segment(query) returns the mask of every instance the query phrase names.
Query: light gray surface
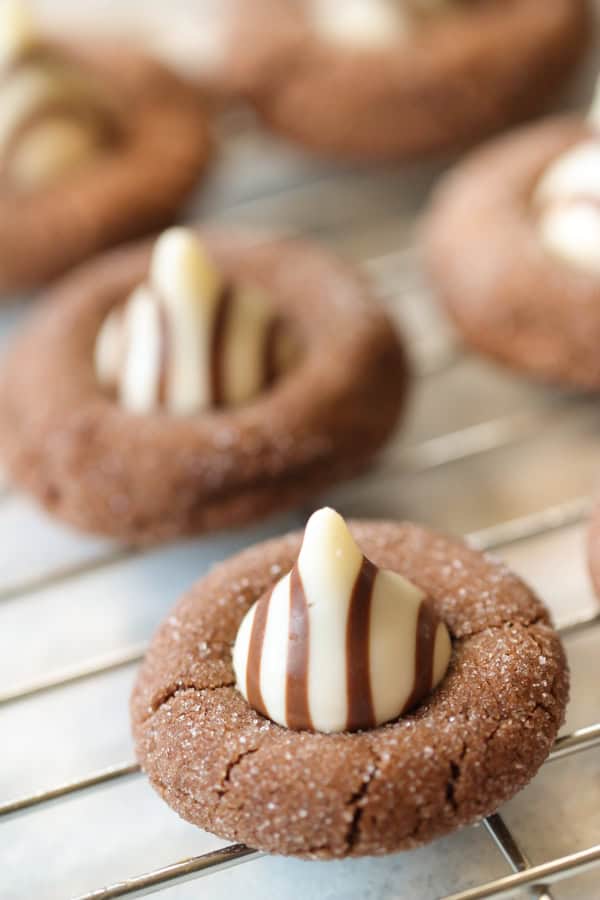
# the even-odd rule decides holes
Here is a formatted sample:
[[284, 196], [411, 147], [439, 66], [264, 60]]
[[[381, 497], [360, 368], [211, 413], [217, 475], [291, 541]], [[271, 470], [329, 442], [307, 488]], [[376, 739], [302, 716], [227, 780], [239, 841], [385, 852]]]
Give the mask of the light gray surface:
[[[406, 516], [458, 533], [472, 531], [590, 493], [600, 459], [600, 421], [594, 404], [529, 384], [473, 357], [458, 355], [453, 364], [419, 380], [406, 426], [383, 456], [379, 470], [324, 498], [352, 514]], [[189, 542], [99, 567], [79, 577], [70, 568], [109, 560], [116, 548], [108, 542], [81, 537], [44, 517], [25, 497], [10, 493], [0, 504], [0, 687], [2, 691], [74, 663], [146, 640], [179, 593], [213, 561], [246, 544], [299, 523], [294, 514], [232, 536]], [[396, 172], [355, 172], [312, 160], [234, 122], [229, 118], [223, 156], [193, 210], [199, 215], [218, 221], [259, 225], [315, 235], [367, 264], [381, 295], [404, 324], [422, 367], [441, 366], [453, 339], [432, 305], [413, 254], [398, 253], [412, 242], [413, 217], [431, 181], [432, 167]], [[164, 864], [220, 846], [220, 842], [181, 822], [139, 778], [0, 824], [0, 899], [5, 900], [62, 900]], [[167, 900], [232, 898], [371, 898], [428, 900], [509, 871], [482, 828], [472, 828], [416, 852], [383, 859], [327, 864], [265, 858], [161, 894]], [[126, 702], [136, 667], [131, 667], [0, 709], [0, 802], [132, 758]], [[553, 763], [501, 812], [535, 863], [600, 841], [600, 759], [597, 751]], [[540, 591], [561, 623], [597, 608], [585, 569], [583, 526], [576, 525], [502, 549], [502, 556]], [[598, 628], [567, 639], [574, 681], [567, 730], [600, 720]], [[600, 871], [554, 887], [555, 900], [598, 900]], [[505, 448], [484, 451], [485, 441], [497, 442], [501, 432], [463, 431], [493, 420], [503, 425]], [[0, 313], [0, 339], [18, 325], [21, 310], [17, 305]], [[133, 21], [142, 4], [130, 2], [118, 8]], [[33, 581], [60, 574], [66, 578], [36, 589]], [[115, 5], [94, 0], [92, 6], [114, 15]], [[449, 432], [460, 432], [459, 440], [431, 442]], [[443, 462], [455, 452], [472, 454], [465, 460]], [[158, 13], [156, 4], [144, 4], [149, 20]], [[68, 7], [47, 1], [46, 12]]]

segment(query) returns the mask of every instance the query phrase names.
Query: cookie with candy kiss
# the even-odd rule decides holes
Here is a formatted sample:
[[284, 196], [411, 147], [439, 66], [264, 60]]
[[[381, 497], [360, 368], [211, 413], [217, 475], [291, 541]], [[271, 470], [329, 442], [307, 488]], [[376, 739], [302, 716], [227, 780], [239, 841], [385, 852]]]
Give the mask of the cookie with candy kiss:
[[325, 859], [384, 854], [414, 848], [492, 813], [530, 780], [550, 751], [563, 718], [568, 692], [568, 670], [561, 643], [540, 600], [506, 566], [456, 540], [411, 523], [343, 520], [330, 509], [316, 512], [305, 529], [258, 544], [228, 558], [198, 580], [177, 603], [158, 629], [137, 677], [130, 705], [137, 757], [155, 789], [183, 818], [223, 838], [271, 853]]
[[337, 0], [256, 0], [252, 3], [236, 2], [220, 72], [222, 80], [253, 102], [262, 120], [270, 127], [311, 150], [327, 156], [368, 161], [410, 159], [463, 147], [490, 133], [535, 113], [556, 91], [579, 60], [590, 32], [588, 0], [509, 0], [347, 0], [342, 4]]
[[435, 191], [423, 228], [426, 262], [436, 294], [467, 343], [496, 360], [537, 378], [594, 391], [600, 389], [600, 359], [597, 349], [600, 339], [600, 107], [596, 98], [589, 112], [550, 118], [489, 143], [456, 166]]
[[0, 5], [0, 294], [39, 286], [101, 249], [170, 224], [206, 166], [210, 150], [208, 124], [195, 87], [133, 47], [103, 44], [80, 35], [67, 42], [41, 35], [22, 0], [4, 0]]
[[91, 71], [80, 65], [57, 47], [44, 42], [37, 34], [27, 8], [18, 0], [5, 0], [0, 6], [0, 175], [12, 189], [19, 191], [39, 189], [67, 176], [79, 167], [92, 163], [97, 154], [107, 150], [118, 140], [124, 126], [124, 112], [119, 103]]
[[410, 376], [402, 340], [359, 271], [316, 245], [240, 232], [193, 232], [178, 227], [145, 244], [125, 246], [77, 270], [57, 285], [50, 303], [33, 318], [4, 359], [0, 382], [0, 451], [10, 477], [30, 491], [49, 510], [76, 526], [138, 544], [237, 526], [305, 503], [312, 494], [365, 469], [395, 428], [405, 403]]

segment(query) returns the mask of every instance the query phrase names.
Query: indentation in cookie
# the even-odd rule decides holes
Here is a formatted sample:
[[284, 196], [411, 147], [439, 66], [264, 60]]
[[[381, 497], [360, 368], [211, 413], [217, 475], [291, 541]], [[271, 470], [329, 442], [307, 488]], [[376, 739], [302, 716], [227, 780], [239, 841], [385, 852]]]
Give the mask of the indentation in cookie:
[[238, 688], [253, 708], [279, 724], [293, 729], [328, 732], [364, 730], [388, 722], [418, 705], [444, 677], [452, 653], [448, 630], [436, 615], [426, 594], [398, 573], [378, 568], [362, 554], [341, 516], [326, 507], [313, 515], [307, 524], [299, 556], [291, 571], [249, 609], [239, 628], [232, 656]]
[[566, 262], [595, 275], [600, 275], [600, 136], [597, 132], [600, 127], [600, 91], [598, 88], [588, 118], [590, 133], [554, 160], [546, 169], [537, 184], [534, 195], [534, 203], [539, 213], [538, 226], [541, 240], [546, 249]]
[[194, 233], [185, 228], [172, 228], [156, 241], [147, 282], [137, 287], [122, 307], [115, 308], [105, 320], [97, 337], [95, 352], [96, 373], [101, 384], [116, 391], [120, 405], [133, 412], [146, 413], [160, 409], [179, 415], [188, 415], [213, 407], [234, 406], [247, 402], [264, 390], [291, 364], [295, 351], [291, 338], [263, 292], [253, 285], [234, 284], [221, 274]]
[[96, 78], [57, 48], [49, 46], [40, 39], [24, 5], [16, 0], [5, 0], [0, 6], [0, 172], [8, 183], [21, 189], [31, 189], [49, 184], [93, 159], [116, 141], [123, 130], [116, 104]]

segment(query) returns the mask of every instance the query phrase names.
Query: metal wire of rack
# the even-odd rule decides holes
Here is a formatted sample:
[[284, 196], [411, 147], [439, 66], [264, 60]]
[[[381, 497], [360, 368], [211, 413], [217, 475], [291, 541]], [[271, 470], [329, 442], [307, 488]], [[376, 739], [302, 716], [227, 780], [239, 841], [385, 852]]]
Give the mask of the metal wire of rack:
[[[600, 844], [532, 867], [499, 813], [484, 819], [484, 826], [513, 869], [515, 874], [448, 896], [442, 900], [479, 900], [512, 896], [521, 887], [534, 885], [538, 900], [552, 900], [552, 894], [546, 885], [600, 864]], [[77, 900], [112, 900], [119, 897], [141, 897], [167, 887], [222, 870], [260, 856], [260, 852], [239, 844], [234, 844], [219, 850], [151, 871], [127, 880], [80, 896]], [[506, 523], [469, 537], [470, 542], [482, 550], [496, 550], [506, 543], [525, 539], [580, 520], [588, 508], [588, 501], [583, 499], [563, 506], [545, 509], [536, 515]], [[84, 778], [47, 789], [38, 793], [0, 804], [0, 820], [23, 814], [83, 791], [89, 791], [141, 774], [140, 766], [134, 760], [89, 775]], [[558, 738], [546, 764], [600, 746], [600, 721], [589, 726]], [[59, 678], [55, 676], [34, 690], [30, 687], [1, 698], [1, 704], [12, 703], [38, 692], [62, 687], [69, 682], [69, 676]], [[599, 613], [584, 620], [575, 620], [565, 625], [561, 631], [571, 631], [588, 627], [600, 618]], [[107, 671], [106, 664], [99, 663], [79, 677], [91, 677]]]
[[[392, 456], [382, 458], [377, 477], [392, 480], [400, 474], [427, 472], [517, 444], [558, 420], [587, 412], [589, 400], [563, 395], [548, 406], [509, 414], [399, 448]], [[552, 884], [600, 865], [600, 843], [533, 865], [499, 812], [484, 820], [485, 829], [513, 872], [447, 896], [442, 900], [478, 900], [511, 896], [524, 888], [540, 900], [553, 900]], [[257, 859], [262, 854], [242, 845], [236, 844], [181, 860], [79, 896], [76, 900], [112, 900], [119, 897], [140, 897]], [[582, 522], [590, 509], [588, 497], [575, 497], [522, 516], [499, 522], [466, 535], [470, 543], [481, 550], [498, 552], [505, 546], [528, 541]], [[141, 660], [145, 645], [138, 642], [23, 682], [0, 692], [0, 710], [127, 667]], [[133, 759], [94, 772], [82, 777], [0, 803], [0, 824], [83, 794], [138, 777], [141, 769]], [[110, 547], [88, 558], [63, 565], [0, 586], [0, 603], [17, 600], [33, 592], [76, 582], [82, 576], [113, 566], [146, 551]], [[367, 259], [367, 266], [378, 286], [381, 295], [391, 307], [408, 291], [418, 295], [423, 290], [418, 277], [414, 278], [415, 262], [413, 250]], [[429, 347], [414, 347], [421, 383], [465, 359], [463, 349], [446, 340]], [[600, 720], [559, 737], [546, 765], [600, 746]], [[600, 608], [583, 615], [579, 614], [562, 623], [561, 632], [566, 636], [585, 631], [600, 622]], [[10, 487], [0, 495], [0, 504], [11, 497]]]

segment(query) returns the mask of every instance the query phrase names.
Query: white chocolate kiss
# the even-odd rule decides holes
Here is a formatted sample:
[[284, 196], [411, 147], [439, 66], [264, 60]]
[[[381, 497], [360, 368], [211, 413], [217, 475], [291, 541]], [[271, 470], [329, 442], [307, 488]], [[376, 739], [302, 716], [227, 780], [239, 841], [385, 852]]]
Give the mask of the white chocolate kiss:
[[2, 0], [0, 7], [0, 164], [12, 182], [22, 188], [29, 189], [47, 184], [92, 158], [102, 147], [107, 130], [108, 107], [101, 95], [101, 88], [91, 78], [63, 59], [59, 53], [46, 50], [37, 57], [35, 52], [39, 45], [33, 23], [24, 4], [15, 0]]
[[440, 13], [457, 0], [346, 0], [342, 3], [338, 0], [309, 0], [311, 22], [318, 35], [326, 41], [348, 47], [365, 50], [385, 48], [406, 37], [413, 29], [415, 16], [428, 16]]
[[399, 574], [374, 567], [361, 553], [340, 514], [324, 507], [309, 519], [296, 566], [276, 584], [273, 590], [252, 606], [240, 624], [233, 651], [233, 662], [238, 688], [253, 708], [282, 726], [326, 732], [365, 729], [393, 720], [423, 699], [444, 677], [451, 655], [451, 642], [447, 627], [434, 616], [430, 603], [420, 589]]
[[276, 321], [270, 306], [259, 290], [246, 286], [227, 287], [195, 234], [185, 228], [171, 228], [158, 239], [152, 255], [148, 282], [134, 290], [123, 308], [114, 310], [105, 320], [97, 337], [95, 353], [96, 374], [101, 384], [116, 389], [120, 405], [133, 412], [146, 413], [162, 408], [179, 415], [191, 414], [215, 405], [236, 405], [248, 401], [266, 386], [274, 364], [278, 370], [284, 365], [274, 338]]
[[20, 0], [3, 0], [0, 4], [0, 67], [10, 64], [22, 53], [36, 44], [36, 33], [32, 18], [26, 5]]
[[[600, 135], [581, 141], [561, 155], [549, 165], [538, 182], [534, 196], [534, 203], [539, 210], [538, 227], [541, 242], [548, 251], [568, 264], [594, 275], [600, 275]], [[600, 127], [600, 93], [598, 88], [588, 118], [589, 123], [595, 128]]]

